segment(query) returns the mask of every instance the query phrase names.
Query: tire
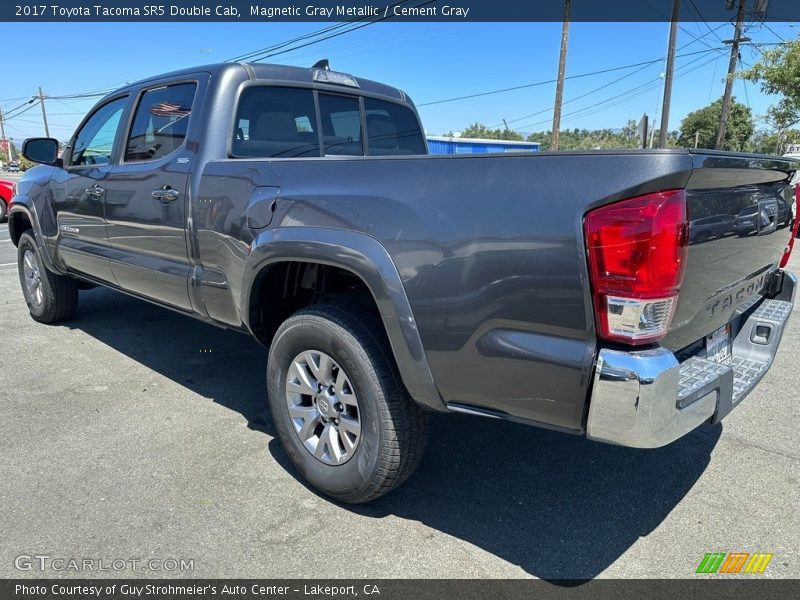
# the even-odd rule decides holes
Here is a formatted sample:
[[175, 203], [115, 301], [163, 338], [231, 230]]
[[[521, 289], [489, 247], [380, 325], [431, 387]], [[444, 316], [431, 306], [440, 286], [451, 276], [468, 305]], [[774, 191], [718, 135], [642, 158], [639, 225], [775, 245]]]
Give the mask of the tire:
[[[23, 293], [31, 315], [34, 320], [44, 323], [55, 323], [72, 318], [76, 313], [78, 301], [78, 285], [75, 279], [50, 272], [43, 264], [36, 242], [30, 232], [26, 232], [21, 235], [18, 245], [18, 270]], [[34, 278], [39, 285], [31, 285]]]
[[[404, 482], [419, 465], [427, 443], [428, 415], [412, 400], [401, 381], [380, 321], [352, 305], [320, 304], [300, 310], [284, 322], [278, 330], [270, 347], [267, 372], [268, 399], [275, 427], [292, 463], [313, 487], [339, 501], [350, 503], [365, 503], [384, 495]], [[334, 362], [328, 382], [336, 379], [328, 390], [335, 390], [334, 396], [326, 396], [325, 388], [313, 396], [300, 380], [298, 365], [305, 363], [304, 373], [311, 376], [311, 389], [319, 389], [314, 384], [314, 368], [323, 373], [323, 353]], [[313, 424], [316, 417], [319, 443], [312, 454], [313, 436], [305, 442], [301, 440], [306, 423]], [[339, 419], [325, 419], [321, 406], [336, 406]], [[344, 426], [356, 417], [360, 425], [357, 438], [351, 425]], [[333, 444], [326, 444], [327, 454], [320, 453], [321, 439], [332, 440]], [[316, 416], [301, 420], [296, 416], [299, 411]], [[331, 438], [325, 436], [329, 426], [339, 432]], [[353, 408], [351, 394], [355, 397], [357, 408]], [[345, 445], [345, 434], [350, 442]]]
[[6, 201], [4, 199], [0, 198], [0, 222], [5, 222], [7, 218], [7, 211], [8, 209]]

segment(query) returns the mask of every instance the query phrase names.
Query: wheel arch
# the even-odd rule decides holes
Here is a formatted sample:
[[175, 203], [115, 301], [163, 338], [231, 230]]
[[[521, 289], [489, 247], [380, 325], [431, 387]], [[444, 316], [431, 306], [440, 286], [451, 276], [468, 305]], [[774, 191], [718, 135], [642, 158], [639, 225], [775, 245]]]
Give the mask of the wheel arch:
[[446, 411], [445, 406], [435, 386], [412, 311], [398, 272], [387, 251], [377, 240], [365, 234], [342, 230], [311, 227], [287, 227], [264, 231], [254, 240], [244, 268], [241, 303], [241, 313], [247, 327], [255, 335], [253, 317], [261, 307], [263, 285], [272, 267], [285, 263], [310, 263], [332, 267], [349, 272], [361, 281], [372, 297], [383, 325], [402, 379], [411, 396], [420, 404], [437, 411]]
[[10, 205], [8, 213], [8, 225], [11, 240], [15, 247], [18, 246], [19, 240], [22, 234], [28, 230], [32, 231], [34, 239], [40, 251], [41, 257], [46, 267], [53, 272], [61, 274], [62, 270], [57, 268], [54, 264], [44, 240], [39, 223], [34, 210], [30, 207], [18, 196], [16, 196], [13, 204]]

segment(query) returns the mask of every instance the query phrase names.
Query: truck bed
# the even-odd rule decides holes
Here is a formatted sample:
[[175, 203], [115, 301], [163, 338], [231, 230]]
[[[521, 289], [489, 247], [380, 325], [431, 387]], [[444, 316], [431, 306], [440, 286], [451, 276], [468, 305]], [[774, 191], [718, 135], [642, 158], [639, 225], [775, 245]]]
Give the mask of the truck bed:
[[[567, 430], [582, 430], [598, 342], [593, 316], [582, 221], [589, 210], [620, 200], [666, 189], [687, 188], [690, 226], [687, 266], [673, 325], [662, 345], [676, 351], [698, 342], [729, 320], [737, 309], [760, 298], [767, 275], [776, 269], [791, 232], [786, 221], [768, 232], [733, 230], [738, 215], [757, 202], [795, 201], [787, 177], [799, 164], [785, 159], [710, 151], [660, 150], [425, 157], [331, 158], [292, 160], [225, 160], [208, 162], [199, 181], [198, 199], [226, 199], [231, 216], [245, 214], [253, 188], [280, 187], [269, 227], [251, 232], [254, 239], [273, 228], [304, 227], [358, 231], [377, 239], [387, 250], [402, 279], [438, 390], [449, 406], [495, 412]], [[195, 203], [193, 208], [204, 266], [227, 277], [240, 273], [245, 256], [229, 252], [225, 223], [209, 225], [204, 203]], [[713, 235], [698, 235], [698, 219], [721, 218]], [[223, 297], [209, 311], [230, 314]]]

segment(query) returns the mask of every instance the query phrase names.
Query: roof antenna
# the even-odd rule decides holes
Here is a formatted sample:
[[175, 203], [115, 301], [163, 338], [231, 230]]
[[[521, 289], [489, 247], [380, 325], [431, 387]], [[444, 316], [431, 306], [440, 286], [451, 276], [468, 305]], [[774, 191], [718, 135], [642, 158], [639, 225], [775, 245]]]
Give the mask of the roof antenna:
[[322, 59], [318, 61], [312, 66], [312, 69], [321, 69], [327, 71], [331, 70], [330, 69], [329, 64], [329, 60], [327, 59]]

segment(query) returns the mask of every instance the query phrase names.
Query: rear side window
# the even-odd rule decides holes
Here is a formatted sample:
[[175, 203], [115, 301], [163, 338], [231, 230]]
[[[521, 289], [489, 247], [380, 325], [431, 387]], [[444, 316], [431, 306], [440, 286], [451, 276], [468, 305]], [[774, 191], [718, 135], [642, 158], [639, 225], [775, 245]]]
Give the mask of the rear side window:
[[232, 149], [232, 155], [240, 157], [299, 157], [320, 156], [318, 136], [316, 130], [316, 114], [313, 91], [309, 89], [265, 86], [253, 86], [245, 89], [241, 96], [237, 112]]
[[364, 154], [362, 144], [361, 121], [359, 102], [357, 98], [326, 94], [320, 94], [319, 99], [324, 155], [340, 155], [359, 156]]
[[196, 83], [184, 83], [149, 90], [143, 94], [137, 108], [126, 147], [125, 162], [132, 162], [158, 159], [167, 156], [182, 146], [187, 133], [187, 129], [196, 90]]
[[417, 155], [426, 153], [425, 143], [419, 125], [418, 120], [412, 110], [405, 106], [370, 98], [365, 98], [366, 125], [367, 131], [369, 154], [373, 156], [400, 155]]

